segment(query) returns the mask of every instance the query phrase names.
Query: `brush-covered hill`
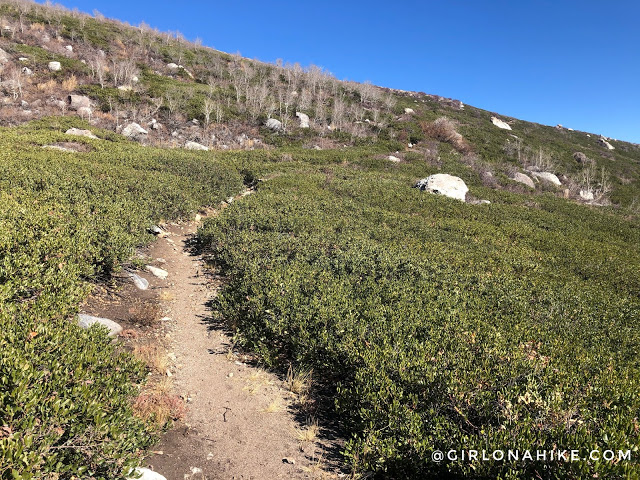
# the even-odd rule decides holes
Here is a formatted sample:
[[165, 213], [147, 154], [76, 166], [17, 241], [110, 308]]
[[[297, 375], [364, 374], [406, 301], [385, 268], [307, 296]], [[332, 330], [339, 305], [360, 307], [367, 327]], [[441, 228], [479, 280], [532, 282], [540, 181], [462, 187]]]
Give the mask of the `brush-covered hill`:
[[[81, 330], [71, 321], [90, 286], [121, 270], [139, 267], [134, 250], [154, 239], [147, 229], [157, 222], [185, 218], [251, 185], [257, 193], [231, 205], [199, 230], [199, 247], [228, 281], [213, 309], [235, 334], [238, 344], [260, 356], [262, 363], [313, 380], [303, 412], [336, 421], [347, 441], [343, 459], [355, 478], [630, 478], [638, 475], [640, 380], [638, 320], [640, 316], [640, 146], [566, 128], [545, 126], [484, 111], [451, 99], [337, 80], [320, 68], [267, 64], [190, 43], [175, 35], [25, 1], [0, 1], [0, 14], [0, 252], [0, 475], [4, 478], [123, 478], [153, 442], [158, 430], [132, 407], [146, 376], [144, 367], [99, 330]], [[461, 449], [485, 450], [580, 450], [585, 461], [461, 460]], [[469, 189], [464, 202], [412, 188], [417, 180], [439, 172], [458, 176]], [[435, 451], [457, 451], [457, 459], [431, 460]], [[91, 137], [66, 133], [88, 129]], [[616, 459], [601, 458], [610, 449]]]

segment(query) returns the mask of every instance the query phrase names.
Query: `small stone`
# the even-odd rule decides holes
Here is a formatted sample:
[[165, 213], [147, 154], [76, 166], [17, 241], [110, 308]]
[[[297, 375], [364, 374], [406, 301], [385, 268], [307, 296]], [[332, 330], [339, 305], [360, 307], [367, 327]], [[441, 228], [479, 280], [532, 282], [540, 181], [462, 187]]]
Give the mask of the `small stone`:
[[282, 461], [283, 463], [288, 464], [295, 465], [295, 463], [296, 463], [294, 459], [289, 457], [286, 457], [282, 459]]
[[231, 372], [227, 375], [228, 378], [232, 378], [234, 374]]
[[146, 270], [153, 274], [155, 276], [161, 279], [166, 279], [168, 276], [168, 272], [165, 270], [150, 265], [146, 265]]
[[388, 160], [392, 162], [397, 163], [401, 161], [401, 159], [395, 156], [391, 155], [390, 154], [387, 158]]
[[196, 222], [200, 222], [202, 220], [202, 216], [200, 214], [196, 214], [195, 216], [195, 220]]
[[56, 61], [51, 61], [53, 62], [49, 62], [48, 66], [49, 70], [54, 71], [60, 71], [61, 69], [61, 63]]

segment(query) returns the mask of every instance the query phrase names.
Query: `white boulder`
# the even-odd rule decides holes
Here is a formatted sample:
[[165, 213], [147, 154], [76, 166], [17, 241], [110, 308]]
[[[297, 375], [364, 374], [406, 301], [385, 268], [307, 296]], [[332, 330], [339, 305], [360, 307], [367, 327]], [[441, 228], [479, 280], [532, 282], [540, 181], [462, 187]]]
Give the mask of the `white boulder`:
[[535, 186], [534, 182], [528, 175], [518, 172], [514, 174], [513, 180], [520, 183], [524, 184], [531, 188], [535, 188]]
[[69, 52], [73, 52], [73, 46], [71, 45], [66, 45], [64, 48]]
[[85, 329], [89, 329], [92, 325], [97, 324], [105, 326], [109, 331], [108, 335], [111, 337], [117, 336], [123, 329], [119, 324], [111, 320], [104, 318], [97, 317], [85, 314], [78, 314], [77, 319], [77, 323], [81, 328]]
[[491, 117], [491, 122], [496, 126], [499, 128], [507, 130], [512, 130], [510, 126], [510, 125], [494, 116]]
[[207, 151], [210, 149], [206, 146], [198, 143], [197, 142], [189, 141], [190, 142], [186, 142], [184, 148], [190, 150], [196, 150]]
[[298, 117], [300, 121], [300, 128], [309, 128], [309, 116], [304, 113], [300, 112], [296, 112], [296, 117]]
[[90, 130], [78, 129], [74, 127], [69, 129], [65, 132], [68, 135], [81, 136], [94, 139], [98, 139], [98, 137], [93, 134]]
[[33, 71], [27, 67], [26, 66], [21, 69], [22, 74], [29, 76], [33, 75]]
[[131, 138], [138, 138], [146, 136], [148, 132], [138, 124], [133, 122], [124, 127], [121, 133], [125, 136]]
[[177, 64], [173, 63], [168, 63], [166, 67], [172, 70], [176, 70], [180, 67]]
[[536, 171], [530, 173], [535, 177], [553, 184], [557, 186], [561, 186], [562, 184], [558, 178], [557, 176], [552, 173], [548, 172], [534, 172]]
[[411, 114], [415, 113], [413, 109], [411, 108], [405, 108], [404, 111], [405, 114]]
[[83, 107], [91, 108], [92, 104], [90, 99], [86, 96], [78, 95], [69, 95], [67, 99], [67, 104], [68, 102], [70, 110], [77, 110]]
[[49, 62], [48, 65], [49, 70], [54, 71], [60, 71], [62, 67], [61, 68], [61, 63], [56, 61], [51, 61], [53, 62]]
[[599, 139], [599, 143], [603, 146], [607, 148], [608, 150], [612, 150], [616, 149], [603, 137], [600, 137]]
[[395, 156], [391, 155], [390, 154], [387, 158], [389, 161], [397, 163], [401, 161], [401, 159]]
[[468, 192], [468, 188], [462, 179], [448, 174], [435, 174], [420, 180], [415, 186], [415, 188], [419, 188], [420, 190], [442, 195], [462, 201], [465, 201], [466, 193]]
[[592, 191], [588, 190], [580, 190], [579, 195], [582, 200], [587, 201], [593, 201], [594, 199], [594, 194]]
[[282, 124], [279, 120], [271, 118], [270, 118], [266, 121], [265, 126], [268, 128], [274, 131], [278, 131], [282, 130]]

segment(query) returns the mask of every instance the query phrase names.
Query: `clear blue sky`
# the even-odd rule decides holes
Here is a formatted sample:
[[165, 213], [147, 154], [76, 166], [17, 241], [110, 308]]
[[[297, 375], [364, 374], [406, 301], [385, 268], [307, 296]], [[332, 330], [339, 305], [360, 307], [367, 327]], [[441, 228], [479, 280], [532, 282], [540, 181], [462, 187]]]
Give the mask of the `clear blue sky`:
[[465, 103], [509, 116], [550, 125], [558, 124], [640, 144], [640, 0], [553, 0], [507, 0], [343, 1], [265, 0], [258, 1], [176, 0], [60, 0], [61, 5], [90, 12], [96, 9], [106, 16], [138, 24], [143, 21], [163, 31], [179, 31], [190, 40], [200, 37], [204, 44], [220, 50], [271, 62], [281, 57], [285, 62], [321, 65], [339, 78], [360, 81], [369, 80], [377, 85], [436, 94], [461, 100]]

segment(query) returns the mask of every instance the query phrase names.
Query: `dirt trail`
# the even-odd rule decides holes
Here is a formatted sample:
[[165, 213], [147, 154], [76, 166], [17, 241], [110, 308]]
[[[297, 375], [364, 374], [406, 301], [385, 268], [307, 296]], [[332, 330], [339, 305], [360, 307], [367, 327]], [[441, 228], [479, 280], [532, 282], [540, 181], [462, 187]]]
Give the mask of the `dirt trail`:
[[173, 363], [171, 370], [176, 393], [188, 400], [186, 418], [165, 435], [152, 456], [147, 459], [147, 464], [169, 480], [260, 479], [337, 478], [336, 474], [329, 474], [321, 468], [326, 466], [321, 454], [322, 448], [312, 436], [302, 438], [303, 427], [295, 418], [292, 395], [276, 376], [245, 363], [233, 350], [230, 336], [210, 323], [210, 312], [206, 305], [216, 293], [220, 281], [207, 270], [201, 258], [192, 254], [188, 245], [198, 225], [191, 223], [168, 226], [168, 237], [158, 239], [147, 253], [153, 258], [161, 257], [167, 262], [159, 265], [170, 273], [166, 280], [152, 278], [170, 320], [165, 320], [170, 326], [167, 341]]

